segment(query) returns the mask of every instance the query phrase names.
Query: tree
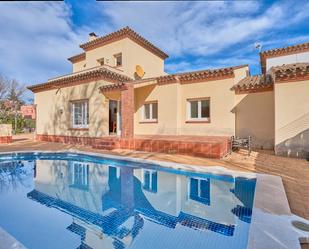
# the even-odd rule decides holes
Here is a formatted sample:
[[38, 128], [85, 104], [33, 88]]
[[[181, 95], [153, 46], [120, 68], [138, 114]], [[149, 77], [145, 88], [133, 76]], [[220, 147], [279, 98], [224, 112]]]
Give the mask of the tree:
[[17, 107], [21, 107], [19, 106], [25, 103], [24, 102], [23, 98], [25, 95], [26, 90], [25, 86], [21, 84], [17, 81], [14, 79], [8, 82], [6, 99], [9, 101], [12, 101], [15, 105], [13, 106], [17, 105]]
[[8, 80], [0, 74], [0, 101], [3, 101], [6, 96], [7, 92]]

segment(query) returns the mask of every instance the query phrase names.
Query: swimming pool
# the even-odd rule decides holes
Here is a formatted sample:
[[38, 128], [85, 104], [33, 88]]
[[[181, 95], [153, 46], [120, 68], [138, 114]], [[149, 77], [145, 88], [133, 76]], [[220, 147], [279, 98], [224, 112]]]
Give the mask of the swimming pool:
[[168, 248], [187, 249], [203, 248], [238, 249], [247, 248], [249, 230], [256, 182], [255, 178], [236, 177], [231, 175], [221, 175], [173, 169], [150, 163], [121, 160], [106, 157], [68, 153], [20, 153], [0, 155], [0, 226], [29, 249], [64, 249], [68, 248], [119, 249], [129, 248], [140, 249]]

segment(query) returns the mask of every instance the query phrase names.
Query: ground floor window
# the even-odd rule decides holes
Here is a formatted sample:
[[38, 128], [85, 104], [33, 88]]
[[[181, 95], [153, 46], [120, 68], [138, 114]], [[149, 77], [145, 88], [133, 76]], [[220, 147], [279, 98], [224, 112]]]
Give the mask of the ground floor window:
[[89, 123], [89, 111], [88, 100], [84, 100], [86, 101], [77, 101], [71, 102], [72, 106], [72, 124], [73, 128], [87, 128]]
[[157, 171], [149, 170], [143, 170], [143, 189], [147, 190], [147, 191], [156, 193], [157, 191]]
[[209, 179], [189, 178], [189, 198], [191, 199], [207, 205], [210, 205], [210, 179]]
[[188, 120], [197, 121], [209, 121], [210, 119], [210, 99], [208, 98], [204, 98], [206, 99], [190, 99], [187, 101], [188, 119]]
[[145, 121], [157, 121], [158, 117], [158, 103], [156, 102], [148, 102], [150, 103], [146, 103], [143, 105], [142, 114], [142, 120]]

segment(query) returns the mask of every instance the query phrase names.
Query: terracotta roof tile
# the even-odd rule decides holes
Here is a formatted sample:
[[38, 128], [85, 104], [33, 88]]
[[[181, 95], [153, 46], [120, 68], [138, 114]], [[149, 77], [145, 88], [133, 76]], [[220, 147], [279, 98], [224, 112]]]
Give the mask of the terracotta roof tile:
[[275, 82], [290, 81], [300, 80], [302, 79], [309, 78], [309, 63], [296, 63], [292, 64], [288, 64], [271, 68], [271, 70], [272, 74], [275, 79]]
[[114, 72], [103, 67], [98, 67], [100, 68], [96, 68], [82, 72], [71, 74], [53, 79], [50, 80], [45, 83], [33, 85], [28, 87], [27, 88], [32, 91], [35, 92], [43, 91], [51, 89], [65, 87], [74, 85], [82, 83], [89, 82], [92, 80], [106, 79], [108, 81], [116, 83], [121, 82], [127, 81], [131, 81], [132, 79], [128, 77], [118, 73]]
[[281, 48], [277, 48], [264, 51], [260, 53], [262, 55], [267, 57], [274, 56], [280, 56], [288, 53], [295, 52], [300, 52], [309, 50], [309, 42], [304, 43], [300, 44], [285, 47]]
[[273, 82], [270, 76], [270, 75], [265, 76], [263, 75], [258, 75], [254, 76], [248, 76], [239, 81], [238, 83], [231, 88], [231, 90], [234, 90], [238, 92], [244, 91], [255, 90], [259, 89], [260, 90], [265, 89], [269, 89], [273, 87]]
[[162, 76], [158, 77], [157, 80], [159, 84], [161, 84], [173, 82], [179, 82], [183, 83], [195, 81], [215, 80], [216, 79], [227, 78], [234, 77], [234, 70], [238, 68], [248, 66], [246, 65], [240, 65], [242, 66], [228, 67], [227, 68], [211, 69], [203, 70], [190, 72], [180, 73]]
[[67, 59], [73, 63], [81, 61], [86, 59], [86, 53], [84, 52], [73, 56]]
[[126, 89], [126, 84], [123, 82], [120, 83], [112, 84], [102, 86], [98, 89], [102, 92], [107, 92], [117, 90], [121, 90]]
[[286, 55], [299, 53], [309, 51], [309, 43], [307, 42], [305, 43], [299, 44], [285, 47], [281, 48], [277, 48], [264, 51], [260, 53], [260, 58], [262, 70], [263, 73], [266, 73], [266, 59], [275, 57], [282, 56]]
[[129, 27], [126, 27], [111, 33], [107, 35], [100, 37], [97, 38], [93, 40], [80, 45], [80, 47], [86, 51], [89, 50], [96, 48], [115, 41], [128, 37], [129, 38], [145, 48], [151, 52], [155, 54], [161, 58], [164, 59], [168, 58], [168, 55], [150, 42], [137, 33]]

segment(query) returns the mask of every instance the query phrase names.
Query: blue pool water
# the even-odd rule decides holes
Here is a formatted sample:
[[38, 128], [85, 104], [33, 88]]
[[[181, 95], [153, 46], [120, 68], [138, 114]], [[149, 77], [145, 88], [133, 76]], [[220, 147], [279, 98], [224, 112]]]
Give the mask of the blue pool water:
[[243, 249], [247, 247], [248, 237], [255, 187], [255, 179], [207, 174], [164, 168], [157, 165], [133, 162], [79, 154], [57, 153], [23, 153], [0, 155], [0, 226], [29, 249], [90, 249], [122, 249], [126, 248], [137, 249], [203, 249]]

